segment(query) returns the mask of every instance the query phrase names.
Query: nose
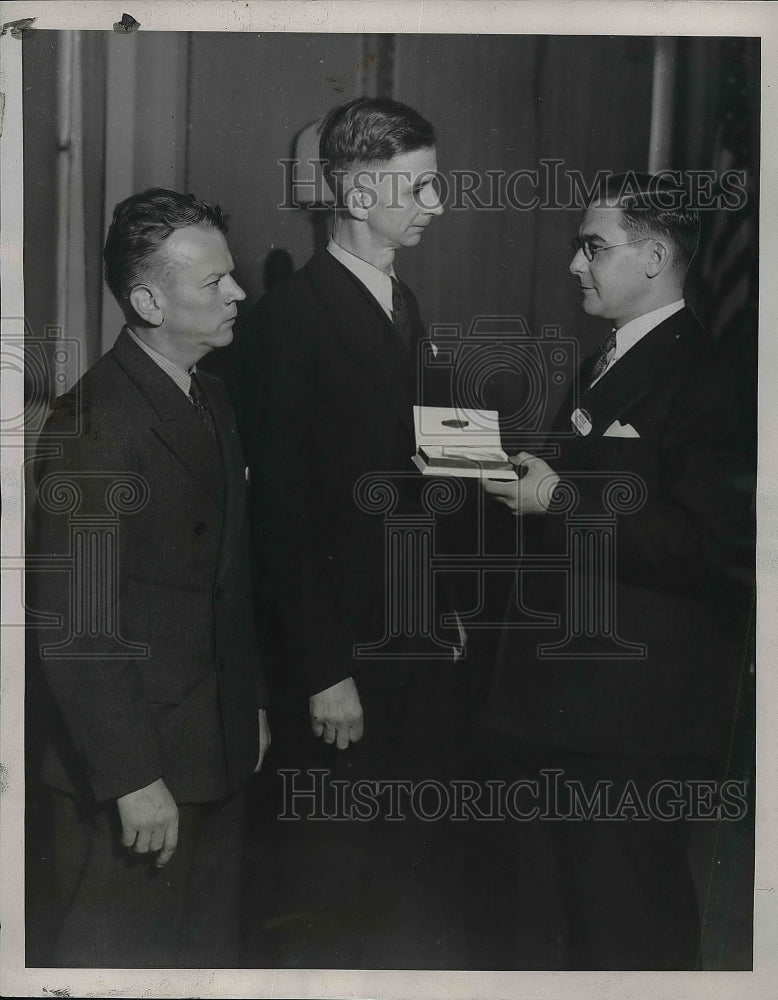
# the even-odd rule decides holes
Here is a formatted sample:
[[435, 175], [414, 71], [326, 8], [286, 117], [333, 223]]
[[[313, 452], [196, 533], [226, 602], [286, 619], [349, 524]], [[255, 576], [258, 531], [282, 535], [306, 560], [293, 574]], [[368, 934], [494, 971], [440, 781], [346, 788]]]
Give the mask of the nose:
[[225, 298], [227, 302], [242, 301], [246, 299], [246, 294], [243, 290], [237, 283], [231, 275], [228, 275], [225, 290]]
[[425, 214], [438, 217], [443, 214], [444, 210], [440, 194], [437, 188], [433, 186], [431, 195], [424, 199], [430, 201], [429, 205], [425, 205]]
[[569, 271], [574, 275], [578, 276], [585, 272], [589, 263], [583, 252], [583, 249], [579, 248], [575, 253], [569, 265]]
[[438, 216], [442, 215], [444, 211], [442, 202], [440, 189], [433, 178], [423, 185], [418, 195], [418, 203], [424, 215], [434, 216]]

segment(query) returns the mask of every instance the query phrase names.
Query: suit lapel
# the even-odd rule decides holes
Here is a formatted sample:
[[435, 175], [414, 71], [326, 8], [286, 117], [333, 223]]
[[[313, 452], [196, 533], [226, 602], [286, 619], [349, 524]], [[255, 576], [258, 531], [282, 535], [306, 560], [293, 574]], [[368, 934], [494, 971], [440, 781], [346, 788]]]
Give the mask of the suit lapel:
[[305, 269], [316, 293], [331, 321], [330, 326], [332, 333], [371, 379], [379, 390], [387, 395], [392, 406], [403, 423], [412, 431], [413, 384], [410, 352], [404, 346], [381, 306], [350, 271], [324, 250], [314, 255]]
[[[651, 331], [636, 344], [587, 392], [582, 390], [592, 363], [591, 357], [582, 364], [579, 380], [578, 406], [587, 413], [592, 425], [591, 433], [578, 443], [584, 445], [600, 438], [609, 426], [648, 394], [658, 382], [663, 382], [668, 372], [685, 364], [690, 348], [697, 338], [704, 335], [701, 327], [691, 311], [684, 309], [670, 317]], [[571, 397], [567, 398], [555, 426], [557, 430], [570, 430]]]
[[[420, 394], [428, 371], [423, 366], [425, 355], [421, 353], [419, 345], [426, 336], [426, 331], [421, 316], [417, 301], [413, 292], [404, 282], [400, 282], [409, 312], [411, 324], [411, 335], [409, 349], [407, 353], [411, 376], [411, 390], [414, 403], [425, 401]], [[447, 393], [443, 406], [450, 403]]]
[[134, 342], [127, 332], [123, 329], [112, 350], [113, 356], [156, 412], [158, 419], [150, 428], [180, 463], [203, 487], [219, 506], [223, 506], [223, 474], [214, 442], [191, 404], [181, 390], [159, 366]]

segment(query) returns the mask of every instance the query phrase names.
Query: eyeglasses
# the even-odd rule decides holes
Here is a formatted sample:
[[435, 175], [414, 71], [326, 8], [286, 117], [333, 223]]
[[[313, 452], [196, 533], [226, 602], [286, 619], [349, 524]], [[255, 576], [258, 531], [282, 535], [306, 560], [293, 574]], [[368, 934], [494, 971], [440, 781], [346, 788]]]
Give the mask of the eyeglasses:
[[585, 237], [583, 239], [576, 237], [571, 241], [571, 245], [574, 255], [581, 249], [589, 262], [594, 261], [595, 255], [602, 251], [646, 241], [652, 237], [643, 238], [618, 244], [605, 245], [599, 246], [593, 244], [589, 238]]

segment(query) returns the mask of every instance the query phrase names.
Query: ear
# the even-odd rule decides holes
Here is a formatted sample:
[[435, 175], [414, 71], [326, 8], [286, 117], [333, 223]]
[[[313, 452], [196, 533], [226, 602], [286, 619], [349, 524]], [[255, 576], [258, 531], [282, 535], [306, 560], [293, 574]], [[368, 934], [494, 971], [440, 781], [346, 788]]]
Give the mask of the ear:
[[140, 284], [133, 287], [129, 294], [129, 301], [135, 312], [144, 323], [150, 326], [157, 327], [161, 325], [164, 320], [164, 313], [160, 305], [158, 291], [151, 286]]
[[659, 276], [668, 265], [671, 259], [671, 251], [668, 243], [660, 239], [655, 239], [650, 246], [650, 255], [646, 267], [646, 273], [649, 278], [654, 278]]
[[349, 189], [345, 194], [345, 202], [348, 213], [353, 218], [359, 221], [363, 221], [367, 218], [369, 210], [374, 203], [375, 199], [373, 194], [369, 189], [356, 185]]

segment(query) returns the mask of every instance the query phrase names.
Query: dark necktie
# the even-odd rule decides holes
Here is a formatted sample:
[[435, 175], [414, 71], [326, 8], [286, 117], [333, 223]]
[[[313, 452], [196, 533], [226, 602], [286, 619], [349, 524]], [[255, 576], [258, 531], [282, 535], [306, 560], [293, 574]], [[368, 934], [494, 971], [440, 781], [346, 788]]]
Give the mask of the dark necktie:
[[605, 370], [609, 362], [615, 353], [617, 337], [615, 328], [605, 339], [601, 346], [590, 373], [587, 388], [588, 390]]
[[191, 374], [189, 397], [196, 410], [198, 415], [203, 422], [208, 432], [215, 441], [216, 439], [216, 434], [213, 416], [206, 398], [199, 381], [197, 374], [193, 371]]
[[392, 304], [393, 324], [402, 341], [406, 347], [410, 347], [411, 331], [411, 325], [409, 311], [399, 282], [395, 277], [391, 277], [392, 289]]

